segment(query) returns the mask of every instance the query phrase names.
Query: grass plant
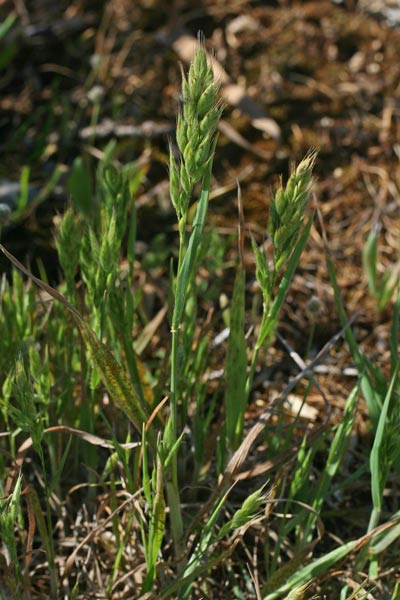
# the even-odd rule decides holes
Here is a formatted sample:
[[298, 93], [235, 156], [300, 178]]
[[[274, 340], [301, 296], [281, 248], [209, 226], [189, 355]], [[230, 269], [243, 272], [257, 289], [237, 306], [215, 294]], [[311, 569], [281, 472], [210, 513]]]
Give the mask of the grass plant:
[[[139, 271], [150, 282], [154, 265], [164, 263], [165, 251], [145, 269], [135, 252], [137, 229], [135, 195], [143, 175], [136, 164], [117, 168], [110, 143], [92, 181], [90, 166], [79, 157], [75, 160], [68, 182], [72, 202], [61, 219], [55, 242], [63, 276], [57, 289], [35, 276], [0, 244], [14, 268], [10, 280], [3, 276], [0, 293], [1, 436], [0, 468], [1, 598], [92, 598], [97, 592], [108, 598], [184, 599], [195, 598], [305, 598], [310, 589], [341, 598], [397, 598], [398, 582], [382, 583], [382, 595], [370, 591], [399, 545], [400, 519], [398, 508], [384, 498], [389, 485], [395, 487], [399, 472], [398, 347], [400, 296], [398, 280], [377, 282], [377, 240], [367, 240], [364, 262], [370, 288], [380, 311], [395, 294], [389, 377], [364, 356], [351, 329], [329, 251], [327, 262], [342, 330], [310, 364], [301, 363], [301, 372], [249, 423], [257, 367], [272, 343], [288, 292], [314, 221], [309, 209], [316, 152], [312, 150], [292, 169], [286, 185], [282, 182], [270, 202], [268, 228], [269, 252], [252, 237], [255, 276], [262, 299], [262, 313], [251, 334], [246, 333], [247, 303], [244, 217], [240, 210], [239, 245], [229, 311], [205, 325], [201, 315], [202, 302], [215, 302], [224, 287], [225, 255], [226, 244], [208, 225], [208, 205], [218, 124], [224, 106], [202, 42], [187, 75], [182, 74], [182, 106], [177, 119], [176, 144], [171, 141], [169, 153], [170, 198], [177, 218], [177, 249], [168, 255], [170, 288], [166, 305], [155, 317], [144, 310], [144, 289], [135, 287]], [[312, 371], [343, 332], [360, 377], [346, 399], [339, 423], [326, 422], [322, 427], [305, 425], [302, 415], [288, 417], [284, 401], [304, 378], [303, 407], [313, 386], [322, 394]], [[363, 532], [342, 541], [325, 537], [323, 523], [353, 480], [365, 476], [370, 471], [371, 511]], [[356, 475], [348, 473], [349, 446], [363, 395], [367, 406], [372, 436]], [[221, 359], [207, 334], [226, 320], [229, 326], [225, 362], [218, 386], [206, 377]], [[170, 338], [155, 351], [153, 336], [167, 321]], [[259, 439], [264, 446], [262, 462], [251, 465], [254, 448]], [[97, 576], [99, 591], [92, 588], [86, 564]], [[359, 585], [358, 591], [348, 589], [348, 571]], [[23, 191], [17, 211], [24, 210]], [[346, 560], [347, 567], [333, 573]]]

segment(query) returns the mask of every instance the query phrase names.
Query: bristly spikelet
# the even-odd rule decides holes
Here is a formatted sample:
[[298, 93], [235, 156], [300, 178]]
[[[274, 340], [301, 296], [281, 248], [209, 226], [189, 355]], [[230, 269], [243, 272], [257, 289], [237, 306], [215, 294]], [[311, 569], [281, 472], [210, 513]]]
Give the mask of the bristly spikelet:
[[250, 519], [254, 518], [263, 502], [265, 501], [265, 496], [262, 492], [262, 488], [257, 490], [247, 497], [244, 501], [241, 508], [237, 510], [233, 516], [232, 521], [232, 528], [235, 529], [247, 523]]
[[316, 157], [316, 152], [314, 151], [308, 154], [300, 163], [291, 175], [287, 184], [286, 188], [280, 187], [277, 192], [271, 203], [268, 227], [274, 250], [274, 267], [277, 272], [289, 257], [295, 246], [299, 236], [310, 194], [312, 181], [312, 171]]
[[261, 492], [263, 492], [263, 487], [262, 489], [257, 490], [248, 496], [244, 501], [240, 509], [235, 512], [231, 520], [226, 523], [221, 529], [219, 534], [221, 538], [230, 531], [233, 531], [246, 524], [256, 516], [261, 506], [264, 502], [267, 496]]
[[[212, 155], [217, 125], [222, 112], [222, 105], [218, 98], [219, 86], [215, 83], [212, 67], [207, 63], [207, 56], [202, 43], [196, 52], [187, 77], [182, 72], [182, 91], [183, 103], [182, 110], [178, 117], [176, 136], [181, 159], [177, 161], [170, 151], [169, 165], [171, 177], [170, 186], [171, 199], [177, 214], [178, 218], [185, 217], [194, 185], [201, 179]], [[177, 175], [179, 171], [179, 182]]]
[[185, 149], [187, 144], [188, 144], [187, 129], [185, 121], [184, 122], [182, 113], [178, 113], [177, 124], [177, 129], [176, 133], [178, 145], [180, 149], [181, 152], [183, 153]]

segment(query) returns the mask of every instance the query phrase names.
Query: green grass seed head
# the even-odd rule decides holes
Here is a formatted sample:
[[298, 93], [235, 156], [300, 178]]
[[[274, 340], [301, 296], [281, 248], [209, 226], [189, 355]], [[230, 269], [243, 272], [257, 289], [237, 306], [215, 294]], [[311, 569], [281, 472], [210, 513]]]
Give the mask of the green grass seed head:
[[263, 494], [263, 488], [261, 488], [249, 495], [244, 501], [240, 509], [235, 512], [231, 520], [224, 525], [220, 532], [220, 536], [222, 537], [230, 531], [233, 531], [245, 525], [256, 516], [261, 506], [265, 500], [265, 494]]
[[170, 149], [169, 163], [170, 179], [170, 192], [171, 200], [177, 214], [178, 220], [182, 220], [184, 230], [190, 199], [194, 186], [204, 175], [214, 148], [215, 132], [223, 108], [218, 99], [218, 86], [215, 82], [212, 68], [208, 63], [205, 50], [202, 43], [196, 52], [187, 77], [182, 71], [182, 89], [183, 105], [177, 119], [176, 138], [181, 158], [177, 160]]
[[274, 260], [275, 270], [278, 271], [287, 260], [294, 248], [298, 239], [310, 195], [312, 180], [312, 170], [315, 162], [316, 152], [310, 152], [299, 164], [292, 173], [285, 188], [281, 185], [271, 203], [268, 227], [274, 249]]
[[170, 157], [170, 172], [175, 179], [170, 185], [171, 199], [175, 207], [179, 204], [177, 200], [179, 186], [184, 192], [185, 197], [179, 208], [184, 215], [191, 193], [196, 182], [200, 180], [204, 173], [213, 148], [213, 141], [218, 121], [221, 115], [222, 107], [218, 99], [218, 86], [214, 81], [212, 67], [208, 63], [206, 53], [202, 44], [196, 52], [187, 77], [182, 73], [182, 89], [183, 105], [181, 113], [178, 115], [176, 137], [181, 156], [180, 174], [180, 186], [177, 177], [177, 167], [174, 157]]

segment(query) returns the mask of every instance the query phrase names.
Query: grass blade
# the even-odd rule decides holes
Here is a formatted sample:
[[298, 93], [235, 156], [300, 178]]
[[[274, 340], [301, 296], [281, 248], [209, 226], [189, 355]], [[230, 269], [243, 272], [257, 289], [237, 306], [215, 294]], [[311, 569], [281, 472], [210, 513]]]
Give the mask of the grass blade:
[[68, 441], [57, 469], [49, 485], [49, 495], [51, 495], [57, 485], [58, 482], [65, 465], [66, 460], [69, 452], [72, 440], [72, 434], [68, 437]]
[[334, 565], [357, 547], [358, 540], [354, 540], [337, 548], [309, 564], [297, 570], [295, 574], [289, 577], [284, 584], [274, 591], [263, 595], [263, 600], [275, 600], [284, 594], [289, 592], [300, 585], [304, 585]]
[[315, 512], [310, 513], [305, 527], [304, 540], [307, 542], [311, 541], [309, 538], [313, 527], [324, 502], [331, 488], [332, 481], [336, 474], [339, 468], [346, 450], [353, 426], [356, 412], [356, 405], [359, 392], [359, 384], [357, 384], [350, 393], [347, 399], [342, 419], [337, 429], [331, 445], [325, 468], [322, 473], [321, 477], [314, 495], [313, 508]]
[[208, 164], [203, 181], [200, 195], [193, 223], [193, 227], [191, 235], [189, 239], [188, 245], [181, 268], [177, 275], [175, 303], [173, 317], [173, 328], [177, 329], [181, 322], [190, 281], [194, 273], [194, 266], [197, 253], [202, 237], [208, 208], [208, 201], [211, 183], [212, 161], [212, 157]]
[[[398, 381], [397, 375], [400, 367], [399, 361], [392, 376], [383, 404], [380, 415], [373, 445], [370, 456], [371, 484], [371, 489], [374, 511], [379, 514], [382, 503], [383, 490], [386, 482], [387, 472], [389, 467], [388, 463], [389, 457], [382, 455], [382, 450], [385, 439], [388, 433], [388, 421], [389, 407], [395, 387]], [[375, 525], [373, 521], [370, 525], [370, 529]]]
[[[365, 398], [370, 417], [375, 427], [377, 426], [379, 419], [381, 407], [381, 401], [366, 371], [366, 366], [364, 358], [359, 348], [353, 333], [350, 327], [346, 327], [344, 331], [345, 338], [350, 350], [353, 359], [361, 375], [361, 389]], [[329, 277], [333, 288], [335, 300], [340, 322], [343, 328], [348, 322], [348, 318], [342, 300], [338, 283], [336, 277], [332, 259], [326, 251], [326, 260]]]
[[226, 434], [227, 440], [231, 450], [235, 450], [241, 441], [244, 421], [244, 414], [246, 403], [246, 376], [247, 366], [246, 345], [244, 328], [245, 314], [245, 273], [243, 267], [239, 264], [236, 274], [233, 293], [230, 326], [230, 332], [227, 349], [226, 368], [225, 404]]

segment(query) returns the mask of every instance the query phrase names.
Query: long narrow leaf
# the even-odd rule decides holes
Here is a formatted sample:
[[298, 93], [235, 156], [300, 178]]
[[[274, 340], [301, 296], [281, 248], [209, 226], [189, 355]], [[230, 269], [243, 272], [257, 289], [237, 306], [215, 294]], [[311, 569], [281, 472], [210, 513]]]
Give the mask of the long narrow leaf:
[[149, 507], [150, 516], [150, 520], [148, 536], [148, 542], [146, 542], [146, 555], [147, 573], [142, 588], [142, 594], [151, 590], [156, 573], [156, 565], [164, 534], [165, 529], [166, 511], [164, 495], [164, 488], [162, 466], [160, 458], [158, 456], [155, 477], [155, 490], [151, 491], [155, 494], [151, 499]]
[[62, 472], [64, 468], [65, 464], [70, 448], [72, 440], [72, 434], [71, 434], [68, 439], [67, 444], [63, 453], [61, 460], [49, 486], [49, 496], [53, 492], [60, 478]]
[[388, 390], [385, 397], [380, 415], [373, 445], [370, 456], [371, 482], [371, 491], [374, 508], [377, 512], [381, 510], [381, 506], [384, 486], [385, 486], [388, 466], [387, 464], [389, 457], [382, 456], [382, 446], [384, 442], [385, 431], [388, 426], [387, 420], [390, 402], [396, 385], [398, 381], [397, 376], [400, 364], [398, 363], [392, 376]]
[[289, 592], [299, 586], [307, 583], [330, 568], [352, 551], [357, 547], [358, 540], [354, 540], [337, 548], [309, 564], [297, 570], [295, 574], [289, 577], [285, 583], [273, 592], [267, 593], [263, 596], [263, 600], [274, 600]]
[[193, 223], [193, 227], [191, 235], [189, 239], [188, 246], [180, 271], [177, 276], [176, 291], [176, 296], [172, 323], [174, 328], [177, 329], [181, 322], [190, 280], [193, 274], [193, 268], [203, 233], [208, 206], [208, 201], [211, 181], [212, 163], [212, 159], [210, 159], [203, 181], [200, 195]]
[[377, 274], [378, 252], [378, 246], [377, 231], [373, 228], [369, 234], [362, 253], [364, 271], [366, 275], [369, 289], [372, 295], [376, 298], [378, 294]]
[[391, 376], [394, 372], [397, 364], [399, 353], [398, 345], [399, 335], [400, 309], [400, 283], [399, 283], [397, 291], [396, 301], [395, 299], [393, 314], [392, 323], [389, 341], [390, 348], [391, 368]]
[[152, 517], [150, 526], [151, 554], [152, 562], [155, 566], [161, 546], [165, 528], [165, 521], [166, 513], [165, 508], [164, 489], [162, 467], [160, 457], [157, 458], [156, 477], [156, 486]]
[[359, 392], [359, 383], [357, 383], [347, 398], [345, 407], [342, 419], [337, 429], [330, 448], [325, 468], [323, 471], [314, 496], [313, 507], [315, 511], [310, 513], [305, 528], [304, 537], [306, 541], [310, 541], [308, 537], [326, 498], [331, 488], [332, 481], [338, 471], [348, 444], [355, 418], [356, 412], [356, 404]]
[[[361, 375], [361, 388], [366, 402], [370, 417], [376, 428], [378, 422], [381, 408], [381, 400], [376, 392], [366, 371], [366, 365], [362, 354], [359, 349], [357, 342], [350, 327], [346, 327], [344, 333], [346, 341], [348, 345], [354, 361]], [[335, 301], [341, 325], [344, 327], [348, 322], [348, 318], [344, 307], [336, 277], [332, 260], [328, 253], [326, 253], [326, 260], [329, 276], [334, 292]]]
[[232, 451], [236, 449], [241, 440], [244, 420], [244, 414], [246, 403], [246, 370], [247, 363], [245, 334], [244, 330], [245, 310], [245, 273], [243, 267], [239, 264], [236, 274], [233, 293], [230, 324], [230, 331], [227, 350], [226, 367], [225, 406], [226, 430], [228, 443]]
[[376, 555], [384, 551], [395, 541], [399, 539], [400, 535], [400, 521], [398, 513], [397, 516], [397, 520], [395, 514], [391, 520], [393, 522], [393, 526], [387, 530], [386, 529], [379, 534], [373, 539], [373, 543], [371, 544], [370, 549], [371, 554]]

